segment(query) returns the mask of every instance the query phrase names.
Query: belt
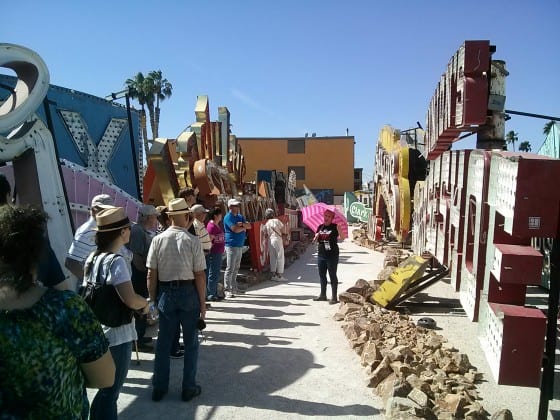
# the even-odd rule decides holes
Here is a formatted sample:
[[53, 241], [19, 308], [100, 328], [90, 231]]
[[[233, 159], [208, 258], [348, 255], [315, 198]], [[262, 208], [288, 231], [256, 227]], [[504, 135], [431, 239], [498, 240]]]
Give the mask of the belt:
[[194, 279], [189, 279], [191, 280], [178, 280], [164, 281], [160, 281], [160, 286], [177, 287], [182, 287], [187, 286], [191, 284], [194, 284]]

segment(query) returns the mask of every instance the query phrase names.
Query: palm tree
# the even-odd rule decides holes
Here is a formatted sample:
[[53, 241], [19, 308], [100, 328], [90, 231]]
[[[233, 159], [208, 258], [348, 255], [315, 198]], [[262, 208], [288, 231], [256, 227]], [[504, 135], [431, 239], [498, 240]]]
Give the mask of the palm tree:
[[515, 142], [518, 141], [518, 133], [513, 131], [509, 131], [506, 135], [505, 138], [506, 142], [512, 144], [513, 151], [515, 151]]
[[147, 130], [145, 106], [150, 106], [153, 102], [153, 96], [148, 93], [147, 88], [147, 82], [142, 72], [138, 72], [135, 77], [131, 79], [127, 79], [125, 83], [129, 90], [130, 99], [136, 99], [141, 107], [141, 126], [142, 130], [144, 151], [147, 159], [149, 151], [148, 135]]
[[519, 151], [524, 152], [531, 152], [532, 150], [531, 143], [528, 141], [524, 141], [520, 143], [519, 147]]
[[546, 137], [550, 133], [555, 124], [555, 121], [554, 121], [550, 120], [552, 121], [547, 122], [544, 127], [543, 129], [543, 133]]
[[153, 120], [152, 131], [154, 139], [159, 136], [160, 105], [160, 101], [162, 101], [172, 96], [172, 84], [165, 78], [163, 78], [161, 69], [157, 71], [152, 71], [148, 74], [148, 78], [151, 80], [152, 86], [151, 86], [154, 97], [155, 103], [155, 112], [153, 116]]

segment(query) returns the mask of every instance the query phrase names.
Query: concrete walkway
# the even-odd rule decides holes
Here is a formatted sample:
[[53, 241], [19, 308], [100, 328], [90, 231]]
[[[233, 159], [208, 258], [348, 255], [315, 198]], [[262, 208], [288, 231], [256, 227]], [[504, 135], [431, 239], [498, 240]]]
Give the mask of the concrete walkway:
[[[119, 419], [299, 419], [306, 418], [383, 419], [381, 400], [365, 385], [365, 369], [360, 365], [359, 358], [349, 346], [340, 326], [332, 317], [339, 305], [311, 301], [319, 292], [315, 247], [311, 245], [306, 252], [286, 270], [285, 275], [290, 281], [280, 283], [267, 281], [251, 287], [245, 295], [215, 303], [207, 313], [206, 341], [201, 344], [197, 377], [202, 389], [202, 395], [187, 403], [180, 401], [182, 360], [171, 360], [171, 380], [169, 392], [160, 403], [151, 402], [151, 378], [153, 370], [153, 353], [140, 353], [140, 365], [136, 364], [134, 353], [129, 373], [118, 402]], [[484, 381], [477, 385], [484, 406], [491, 414], [503, 408], [511, 409], [515, 420], [536, 419], [540, 393], [539, 389], [496, 385], [477, 337], [477, 324], [469, 321], [459, 303], [458, 296], [446, 281], [439, 281], [405, 304], [413, 320], [429, 315], [437, 321], [438, 333], [442, 335], [461, 352], [467, 354], [471, 363], [484, 375]], [[359, 278], [373, 280], [383, 265], [384, 254], [360, 247], [347, 240], [342, 243], [339, 270], [339, 292], [346, 290]], [[560, 419], [560, 393], [557, 385], [549, 409], [549, 419]], [[95, 390], [88, 390], [90, 402], [95, 394]]]
[[[251, 287], [245, 295], [215, 303], [207, 313], [206, 341], [201, 344], [197, 378], [202, 388], [202, 395], [187, 403], [180, 400], [182, 367], [182, 360], [171, 360], [172, 375], [169, 392], [160, 403], [151, 402], [151, 377], [153, 370], [153, 353], [140, 353], [141, 363], [137, 366], [134, 355], [129, 373], [118, 402], [120, 419], [250, 419], [353, 418], [384, 418], [379, 409], [381, 402], [365, 384], [365, 372], [356, 354], [349, 346], [340, 326], [332, 317], [339, 306], [311, 300], [319, 293], [315, 246], [310, 245], [307, 251], [286, 270], [285, 275], [290, 281], [280, 283], [267, 281]], [[383, 255], [360, 247], [347, 240], [342, 244], [339, 271], [339, 292], [353, 285], [357, 278], [374, 279], [382, 264]], [[96, 393], [90, 390], [90, 401]]]

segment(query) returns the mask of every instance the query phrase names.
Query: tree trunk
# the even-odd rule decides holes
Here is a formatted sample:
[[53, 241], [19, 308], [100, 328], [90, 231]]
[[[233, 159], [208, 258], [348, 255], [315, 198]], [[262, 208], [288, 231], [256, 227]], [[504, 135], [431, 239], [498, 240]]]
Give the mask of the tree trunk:
[[154, 138], [159, 137], [159, 126], [160, 114], [160, 110], [159, 106], [156, 106], [155, 111], [155, 133]]
[[146, 113], [144, 108], [142, 108], [141, 113], [141, 125], [143, 140], [143, 144], [145, 156], [147, 163], [149, 160], [149, 149], [150, 149], [148, 141], [147, 123], [146, 120]]
[[157, 134], [157, 129], [155, 126], [155, 112], [153, 103], [149, 104], [147, 104], [150, 121], [151, 128], [152, 132], [152, 141], [156, 138]]

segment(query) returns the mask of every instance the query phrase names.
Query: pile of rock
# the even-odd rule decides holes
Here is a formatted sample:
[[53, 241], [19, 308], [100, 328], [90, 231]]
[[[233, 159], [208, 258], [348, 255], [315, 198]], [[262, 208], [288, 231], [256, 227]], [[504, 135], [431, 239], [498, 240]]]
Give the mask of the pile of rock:
[[467, 355], [461, 353], [446, 342], [445, 338], [432, 330], [416, 326], [407, 316], [383, 308], [369, 302], [368, 298], [374, 290], [375, 283], [359, 279], [354, 286], [339, 295], [341, 306], [335, 316], [336, 321], [342, 321], [342, 327], [354, 350], [360, 355], [362, 365], [366, 367], [367, 383], [384, 401], [387, 419], [487, 419], [489, 415], [480, 403], [480, 398], [476, 389], [476, 382], [482, 380], [481, 375], [469, 362]]

